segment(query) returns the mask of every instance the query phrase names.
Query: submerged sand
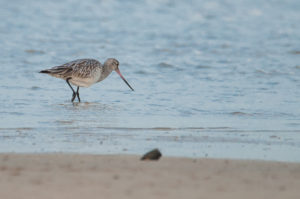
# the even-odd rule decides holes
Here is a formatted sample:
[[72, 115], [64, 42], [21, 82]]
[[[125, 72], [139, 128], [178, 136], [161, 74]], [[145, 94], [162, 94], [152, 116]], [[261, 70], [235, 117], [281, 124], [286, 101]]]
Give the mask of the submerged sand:
[[300, 198], [300, 163], [288, 163], [255, 161], [233, 160], [201, 159], [175, 158], [162, 157], [159, 161], [140, 161], [138, 156], [114, 155], [83, 155], [61, 154], [0, 154], [0, 198], [11, 199], [35, 199], [62, 198], [66, 199], [99, 198], [123, 198], [149, 199], [158, 198], [181, 198], [223, 198], [233, 199], [262, 198]]

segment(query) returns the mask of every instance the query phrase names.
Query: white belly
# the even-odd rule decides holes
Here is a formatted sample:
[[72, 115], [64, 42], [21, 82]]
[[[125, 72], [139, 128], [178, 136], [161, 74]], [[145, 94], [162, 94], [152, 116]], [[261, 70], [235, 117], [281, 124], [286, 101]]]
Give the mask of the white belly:
[[88, 87], [97, 82], [97, 79], [93, 77], [88, 78], [84, 78], [72, 77], [73, 78], [69, 80], [70, 82], [71, 83], [76, 86], [83, 87]]
[[91, 74], [89, 75], [84, 76], [80, 75], [76, 76], [77, 75], [72, 75], [70, 80], [69, 80], [73, 85], [81, 87], [88, 87], [92, 85], [98, 81], [101, 75], [102, 70], [101, 72], [100, 68], [96, 68], [96, 70], [91, 72]]

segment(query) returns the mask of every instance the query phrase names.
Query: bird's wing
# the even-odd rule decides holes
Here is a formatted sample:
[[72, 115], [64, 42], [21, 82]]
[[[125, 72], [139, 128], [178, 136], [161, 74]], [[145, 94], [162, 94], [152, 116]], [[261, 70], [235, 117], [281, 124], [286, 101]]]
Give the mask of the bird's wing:
[[101, 67], [101, 63], [99, 61], [92, 59], [82, 59], [78, 60], [73, 61], [76, 62], [70, 66], [72, 69], [72, 75], [73, 77], [88, 78], [92, 76], [94, 71]]
[[102, 64], [98, 61], [93, 59], [79, 59], [67, 63], [60, 66], [53, 67], [53, 68], [42, 71], [40, 72], [45, 73], [47, 73], [53, 76], [61, 78], [66, 79], [70, 77], [74, 77], [87, 78], [91, 76], [93, 71], [98, 67], [102, 66], [100, 65]]

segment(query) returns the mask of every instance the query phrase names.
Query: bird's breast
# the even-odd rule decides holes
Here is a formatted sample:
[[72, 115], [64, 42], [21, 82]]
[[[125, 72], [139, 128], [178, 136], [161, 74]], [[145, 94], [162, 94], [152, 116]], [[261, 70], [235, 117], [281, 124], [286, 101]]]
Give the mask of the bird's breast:
[[76, 86], [83, 87], [88, 87], [92, 85], [97, 82], [98, 82], [99, 79], [101, 75], [101, 71], [100, 69], [96, 71], [95, 71], [88, 76], [84, 77], [78, 76], [72, 76], [72, 78], [70, 80], [71, 83]]

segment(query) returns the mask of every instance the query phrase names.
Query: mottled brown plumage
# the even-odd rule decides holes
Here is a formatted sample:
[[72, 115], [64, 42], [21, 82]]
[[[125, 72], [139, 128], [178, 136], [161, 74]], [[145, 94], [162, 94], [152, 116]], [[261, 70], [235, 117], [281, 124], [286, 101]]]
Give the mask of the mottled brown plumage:
[[[79, 91], [79, 87], [88, 87], [95, 83], [99, 82], [103, 80], [114, 70], [115, 70], [129, 87], [132, 91], [133, 89], [128, 83], [125, 79], [120, 72], [118, 68], [119, 64], [118, 60], [109, 57], [103, 65], [98, 61], [94, 59], [79, 59], [63, 64], [63, 65], [40, 71], [40, 73], [45, 73], [58, 78], [64, 79], [73, 91], [72, 103], [77, 95], [79, 101], [80, 103]], [[76, 93], [70, 84], [70, 83], [78, 87]]]

